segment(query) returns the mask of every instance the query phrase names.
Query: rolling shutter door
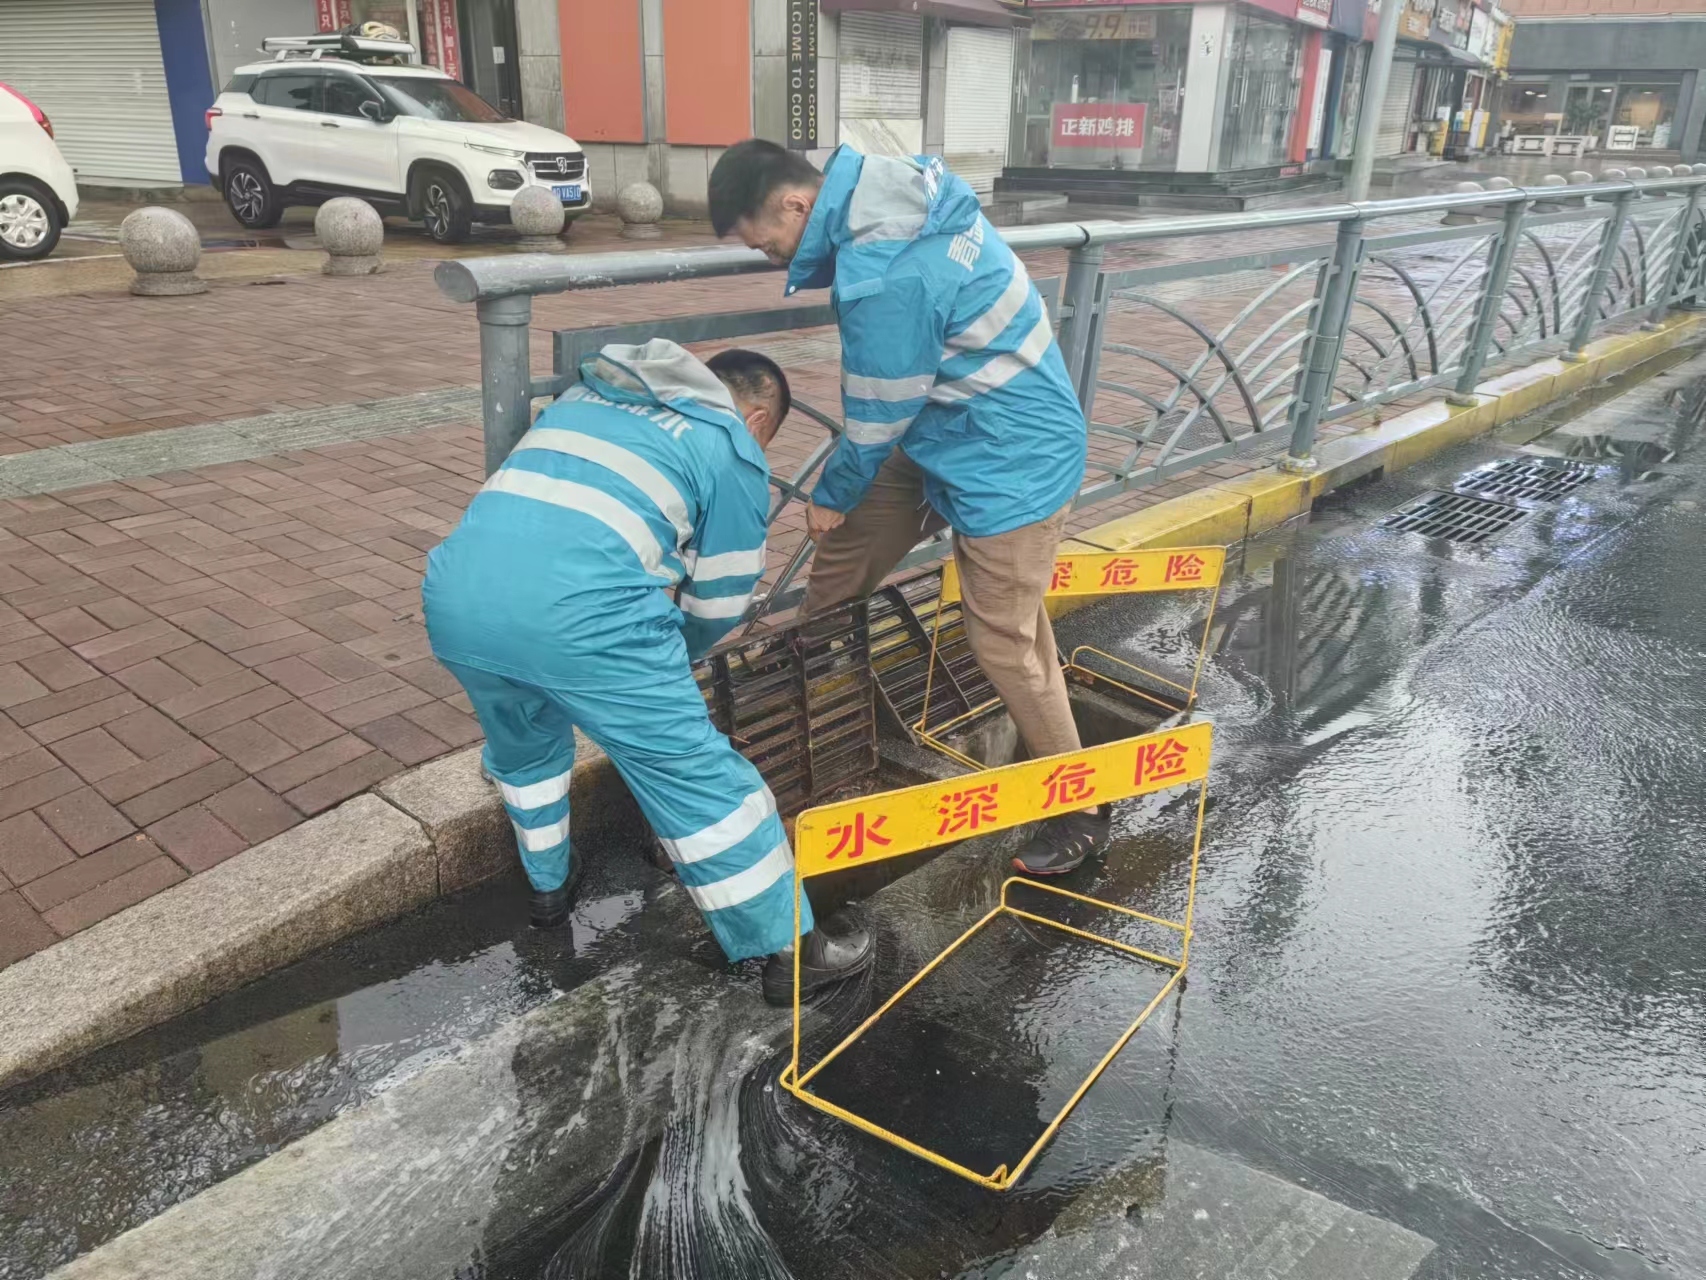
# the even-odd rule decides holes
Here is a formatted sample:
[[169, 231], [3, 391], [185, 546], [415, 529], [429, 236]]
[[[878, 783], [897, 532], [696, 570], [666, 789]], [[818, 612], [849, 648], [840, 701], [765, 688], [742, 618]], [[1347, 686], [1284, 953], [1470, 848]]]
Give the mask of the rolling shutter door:
[[81, 182], [178, 183], [182, 180], [153, 0], [0, 0], [0, 80], [16, 87], [39, 106], [53, 122], [57, 143]]
[[946, 93], [944, 123], [944, 157], [949, 168], [978, 192], [987, 194], [1006, 163], [1013, 75], [1013, 39], [1009, 30], [954, 26], [947, 32]]
[[1392, 65], [1386, 97], [1380, 105], [1380, 115], [1375, 151], [1376, 156], [1392, 156], [1400, 153], [1409, 123], [1417, 64], [1412, 61], [1396, 62]]
[[844, 12], [840, 19], [838, 54], [841, 68], [839, 104], [841, 115], [848, 118], [900, 118], [920, 116], [923, 66], [922, 21], [917, 16], [880, 13]]

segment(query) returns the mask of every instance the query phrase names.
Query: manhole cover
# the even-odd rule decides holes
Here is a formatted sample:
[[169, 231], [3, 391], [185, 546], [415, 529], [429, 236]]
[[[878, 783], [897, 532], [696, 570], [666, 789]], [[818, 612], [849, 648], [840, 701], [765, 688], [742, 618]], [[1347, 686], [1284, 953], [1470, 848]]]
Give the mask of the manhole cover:
[[1489, 541], [1528, 515], [1525, 509], [1505, 502], [1489, 500], [1460, 493], [1439, 492], [1425, 495], [1382, 519], [1379, 527], [1396, 532], [1408, 532], [1476, 545]]
[[1551, 501], [1560, 499], [1594, 478], [1595, 470], [1591, 465], [1559, 459], [1511, 457], [1489, 464], [1466, 475], [1455, 486], [1458, 491], [1512, 500]]

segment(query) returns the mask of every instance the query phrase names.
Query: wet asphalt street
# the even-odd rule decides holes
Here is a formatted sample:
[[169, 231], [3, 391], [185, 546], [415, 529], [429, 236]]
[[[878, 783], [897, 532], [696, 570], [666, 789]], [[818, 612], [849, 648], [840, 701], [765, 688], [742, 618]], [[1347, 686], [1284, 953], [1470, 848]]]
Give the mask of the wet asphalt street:
[[[478, 1248], [433, 1259], [445, 1277], [1225, 1276], [1198, 1255], [1144, 1242], [1206, 1168], [1263, 1174], [1434, 1242], [1414, 1274], [1430, 1279], [1568, 1280], [1706, 1276], [1706, 574], [1706, 510], [1697, 437], [1706, 365], [1696, 361], [1547, 433], [1528, 452], [1591, 461], [1584, 484], [1525, 511], [1497, 540], [1473, 546], [1378, 527], [1385, 515], [1515, 451], [1534, 429], [1512, 431], [1330, 497], [1310, 522], [1246, 546], [1215, 622], [1201, 705], [1218, 732], [1190, 979], [1137, 1036], [1014, 1193], [989, 1196], [799, 1106], [775, 1088], [776, 1045], [703, 1000], [700, 982], [633, 995], [688, 1007], [701, 1095], [648, 1113], [638, 1100], [592, 1167], [513, 1157], [496, 1177]], [[0, 1098], [0, 1277], [37, 1277], [455, 1055], [459, 1048], [662, 946], [736, 998], [748, 996], [693, 936], [667, 938], [657, 875], [629, 850], [600, 858], [568, 946], [518, 930], [516, 887], [501, 884], [360, 938], [173, 1024]], [[823, 1092], [982, 1167], [1019, 1154], [1162, 978], [1124, 957], [1008, 924], [959, 956], [823, 1079]], [[999, 854], [985, 849], [908, 878], [883, 896], [884, 964], [869, 985], [831, 1000], [814, 1026], [819, 1043], [866, 1012], [1000, 880]], [[1149, 804], [1123, 812], [1116, 847], [1068, 885], [1169, 916], [1183, 909], [1190, 806]], [[1105, 604], [1066, 620], [1061, 638], [1186, 663], [1201, 619], [1180, 601]], [[578, 1058], [539, 1063], [515, 1053], [516, 1096], [540, 1133], [565, 1131]], [[1121, 1238], [1092, 1264], [1066, 1261], [1075, 1231], [1114, 1218]]]

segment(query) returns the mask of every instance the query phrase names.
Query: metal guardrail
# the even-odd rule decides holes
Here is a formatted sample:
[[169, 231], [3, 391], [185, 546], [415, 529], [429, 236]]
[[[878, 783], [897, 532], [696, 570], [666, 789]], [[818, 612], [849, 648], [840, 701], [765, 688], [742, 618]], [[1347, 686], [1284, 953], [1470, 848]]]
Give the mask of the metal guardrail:
[[[1596, 332], [1639, 315], [1654, 324], [1672, 307], [1706, 300], [1706, 175], [1502, 190], [1134, 222], [1092, 221], [1004, 229], [1001, 235], [1014, 250], [1066, 249], [1066, 277], [1038, 280], [1092, 432], [1090, 462], [1076, 506], [1092, 505], [1200, 465], [1285, 442], [1284, 468], [1308, 471], [1319, 425], [1437, 385], [1464, 403], [1490, 361], [1554, 350], [1573, 360]], [[486, 465], [493, 471], [530, 426], [534, 398], [557, 395], [576, 379], [582, 358], [608, 343], [666, 337], [681, 342], [714, 341], [833, 325], [827, 304], [778, 307], [555, 332], [552, 376], [534, 379], [530, 371], [530, 328], [534, 295], [777, 270], [755, 250], [715, 247], [570, 256], [522, 255], [441, 262], [435, 278], [448, 298], [476, 304], [480, 330]], [[1109, 249], [1200, 237], [1274, 232], [1334, 227], [1334, 236], [1243, 253], [1135, 267], [1108, 260]], [[776, 478], [772, 523], [804, 493], [841, 432], [839, 417], [796, 398], [796, 409], [828, 429], [826, 437], [792, 476]], [[754, 607], [755, 617], [796, 601], [795, 580], [810, 553], [806, 542]], [[905, 564], [929, 563], [946, 552], [941, 538], [915, 549]]]

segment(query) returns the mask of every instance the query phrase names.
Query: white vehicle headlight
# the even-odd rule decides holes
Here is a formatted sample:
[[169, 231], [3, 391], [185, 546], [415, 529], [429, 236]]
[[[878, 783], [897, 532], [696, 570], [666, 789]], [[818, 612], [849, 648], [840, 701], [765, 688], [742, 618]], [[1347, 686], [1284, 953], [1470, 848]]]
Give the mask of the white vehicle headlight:
[[480, 152], [503, 157], [518, 160], [525, 156], [525, 151], [511, 148], [466, 142], [465, 147]]

